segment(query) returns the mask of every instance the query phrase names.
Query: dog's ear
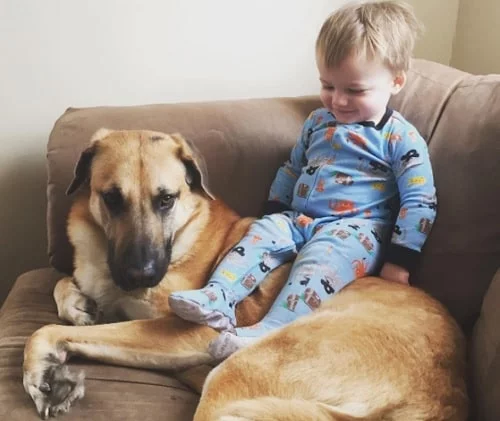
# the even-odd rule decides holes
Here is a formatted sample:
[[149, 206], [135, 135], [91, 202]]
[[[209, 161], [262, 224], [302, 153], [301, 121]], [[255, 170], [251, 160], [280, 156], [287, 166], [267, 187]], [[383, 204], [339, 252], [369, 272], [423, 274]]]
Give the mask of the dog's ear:
[[76, 191], [84, 182], [88, 181], [90, 173], [91, 163], [96, 151], [97, 144], [95, 143], [89, 147], [82, 152], [78, 161], [75, 167], [73, 179], [70, 184], [66, 191], [66, 195], [70, 195]]
[[179, 156], [186, 168], [186, 182], [193, 188], [201, 190], [209, 199], [215, 199], [215, 197], [210, 190], [208, 186], [208, 175], [204, 159], [195, 146], [181, 135], [177, 133], [170, 135], [180, 145]]
[[74, 177], [66, 191], [66, 195], [70, 195], [76, 191], [81, 185], [89, 179], [92, 160], [95, 155], [98, 145], [98, 141], [112, 132], [112, 130], [101, 128], [95, 132], [90, 141], [90, 146], [82, 152], [74, 170]]

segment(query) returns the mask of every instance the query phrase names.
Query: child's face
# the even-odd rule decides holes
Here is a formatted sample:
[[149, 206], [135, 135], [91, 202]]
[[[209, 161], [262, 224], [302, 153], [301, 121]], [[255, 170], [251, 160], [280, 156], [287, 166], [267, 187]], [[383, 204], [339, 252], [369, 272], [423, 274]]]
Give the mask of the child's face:
[[350, 55], [337, 68], [327, 68], [323, 65], [322, 60], [317, 60], [321, 86], [320, 98], [324, 106], [333, 113], [338, 121], [345, 124], [366, 121], [373, 121], [376, 125], [384, 115], [390, 96], [400, 91], [406, 80], [404, 72], [396, 75], [384, 64], [376, 60], [367, 59], [356, 55]]

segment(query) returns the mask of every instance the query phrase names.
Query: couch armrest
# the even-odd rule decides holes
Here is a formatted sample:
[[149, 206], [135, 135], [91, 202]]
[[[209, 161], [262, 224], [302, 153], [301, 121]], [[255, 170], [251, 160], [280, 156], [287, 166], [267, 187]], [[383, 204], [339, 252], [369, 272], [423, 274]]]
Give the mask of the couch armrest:
[[478, 420], [485, 421], [500, 421], [500, 329], [497, 327], [500, 320], [500, 268], [495, 275], [484, 298], [479, 319], [476, 323], [472, 336], [471, 353], [472, 374], [474, 385], [474, 391], [478, 415]]

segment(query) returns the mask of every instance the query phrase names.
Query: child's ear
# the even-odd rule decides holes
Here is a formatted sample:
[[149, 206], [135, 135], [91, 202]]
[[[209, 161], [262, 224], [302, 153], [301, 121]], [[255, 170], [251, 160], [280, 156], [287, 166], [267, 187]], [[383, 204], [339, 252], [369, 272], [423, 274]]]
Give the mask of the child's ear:
[[393, 80], [393, 85], [392, 94], [396, 94], [399, 93], [406, 83], [407, 78], [406, 73], [407, 72], [398, 72], [400, 73], [396, 74]]

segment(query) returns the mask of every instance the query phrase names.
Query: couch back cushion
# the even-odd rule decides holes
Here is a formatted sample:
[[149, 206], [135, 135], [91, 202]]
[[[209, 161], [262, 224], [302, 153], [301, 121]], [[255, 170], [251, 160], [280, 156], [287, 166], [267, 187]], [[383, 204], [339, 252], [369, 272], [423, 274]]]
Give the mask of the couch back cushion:
[[[471, 326], [478, 314], [483, 296], [500, 261], [500, 140], [500, 76], [473, 76], [449, 67], [422, 60], [415, 60], [405, 89], [391, 101], [391, 105], [410, 120], [428, 141], [438, 192], [438, 215], [431, 235], [424, 249], [422, 262], [417, 272], [412, 275], [412, 283], [423, 288], [442, 301], [466, 328]], [[211, 190], [243, 215], [256, 215], [267, 196], [268, 189], [277, 168], [287, 157], [309, 112], [321, 104], [317, 97], [225, 101], [204, 103], [70, 109], [56, 122], [48, 143], [48, 211], [49, 253], [51, 265], [64, 272], [72, 272], [72, 251], [66, 235], [65, 222], [71, 199], [63, 195], [71, 179], [75, 162], [92, 134], [100, 127], [116, 129], [151, 129], [169, 133], [179, 132], [194, 142], [206, 159]]]
[[435, 178], [438, 200], [438, 210], [436, 222], [424, 250], [424, 256], [413, 281], [446, 304], [469, 332], [479, 313], [483, 297], [500, 263], [500, 75], [474, 76], [448, 67], [418, 59], [414, 64], [410, 82], [403, 95], [394, 97], [393, 106], [398, 109], [421, 130], [428, 142]]

